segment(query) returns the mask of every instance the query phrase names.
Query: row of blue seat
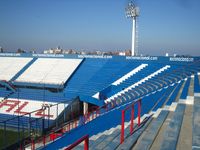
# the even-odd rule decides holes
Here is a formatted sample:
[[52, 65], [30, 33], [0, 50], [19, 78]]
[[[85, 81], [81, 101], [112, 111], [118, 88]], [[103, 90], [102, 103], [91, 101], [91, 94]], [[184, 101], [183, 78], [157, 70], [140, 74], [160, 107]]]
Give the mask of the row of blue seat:
[[176, 87], [173, 92], [166, 104], [168, 106], [170, 106], [172, 103], [173, 102], [175, 101], [180, 90], [183, 84], [183, 81], [181, 81]]
[[[87, 62], [92, 60], [85, 60], [85, 65], [83, 62], [83, 66], [81, 66], [77, 72], [72, 78], [69, 82], [68, 87], [66, 87], [65, 91], [66, 95], [68, 93], [75, 93], [78, 95], [86, 95], [91, 96], [95, 94], [122, 76], [130, 71], [134, 68], [138, 66], [138, 64], [134, 63], [121, 61], [117, 61], [113, 62], [113, 60], [107, 60], [104, 64], [98, 63], [103, 61], [101, 60], [97, 60], [92, 62], [94, 66], [95, 65], [100, 64], [100, 66], [91, 68], [90, 65], [91, 65], [91, 61], [90, 63]], [[77, 84], [75, 83], [78, 82]], [[86, 71], [86, 75], [85, 73]]]
[[157, 109], [162, 107], [169, 97], [173, 90], [176, 86], [175, 85], [173, 86], [169, 86], [171, 87], [167, 88], [165, 93], [161, 96], [159, 96], [161, 97], [157, 99], [157, 103], [155, 107], [154, 106], [153, 111], [156, 111]]
[[183, 88], [182, 95], [181, 93], [180, 99], [186, 99], [188, 94], [189, 87], [191, 79], [190, 77], [186, 79], [188, 80], [185, 82], [185, 84]]
[[[164, 87], [170, 85], [174, 80], [175, 82], [175, 78], [173, 81], [173, 79], [165, 80], [167, 78], [163, 77], [162, 78], [163, 74], [162, 72], [161, 78], [160, 75], [158, 75], [139, 85], [134, 88], [133, 88], [124, 94], [130, 94], [131, 92], [131, 95], [135, 95], [135, 97], [131, 97], [130, 101], [131, 100], [132, 100], [148, 94], [151, 92], [153, 92]], [[112, 91], [111, 95], [112, 95], [115, 93]], [[159, 83], [160, 81], [160, 85]]]
[[78, 93], [83, 87], [85, 88], [84, 86], [98, 71], [100, 69], [105, 65], [108, 60], [100, 59], [86, 59], [81, 65], [74, 75], [71, 78], [68, 82], [65, 89], [64, 88], [64, 92], [67, 96], [67, 93]]
[[[113, 82], [117, 79], [115, 75], [117, 74], [122, 76], [123, 74], [124, 73], [120, 72], [122, 67], [126, 72], [127, 72], [136, 67], [137, 67], [137, 64], [128, 64], [124, 63], [124, 64], [121, 62], [113, 65], [111, 61], [110, 61], [106, 63], [103, 68], [100, 69], [97, 73], [97, 74], [92, 77], [89, 82], [85, 85], [88, 88], [84, 88], [82, 91], [83, 94], [92, 95], [96, 94], [98, 92], [105, 87]], [[128, 66], [130, 67], [125, 67]]]
[[[178, 106], [171, 121], [170, 121], [169, 125], [166, 130], [164, 136], [164, 138], [161, 143], [160, 149], [176, 149], [176, 145], [177, 143], [180, 130], [184, 113], [185, 109], [185, 104], [178, 104]], [[169, 112], [168, 110], [162, 110], [161, 112], [156, 119], [154, 119], [150, 125], [150, 127], [145, 130], [143, 135], [142, 137], [134, 148], [135, 149], [137, 150], [142, 149], [150, 149], [157, 135]], [[161, 107], [164, 103], [168, 106], [175, 100], [179, 93], [184, 82], [186, 82], [187, 81], [182, 81], [179, 83], [177, 83], [172, 86], [175, 86], [171, 88], [169, 87], [167, 91], [169, 91], [167, 94], [162, 97], [161, 98], [163, 102], [159, 101], [158, 103], [163, 103], [156, 106]], [[129, 146], [131, 147], [135, 144], [131, 144]]]
[[126, 88], [132, 85], [142, 79], [154, 72], [159, 69], [160, 69], [161, 66], [156, 66], [155, 68], [155, 66], [150, 64], [149, 66], [141, 70], [124, 81], [118, 85], [116, 86], [113, 85], [112, 90], [110, 93], [107, 93], [108, 98], [109, 97]]
[[13, 92], [9, 90], [7, 90], [4, 88], [0, 88], [0, 97], [4, 98], [8, 96], [6, 95], [8, 95]]
[[198, 74], [195, 74], [194, 79], [194, 92], [196, 93], [200, 93], [200, 83]]

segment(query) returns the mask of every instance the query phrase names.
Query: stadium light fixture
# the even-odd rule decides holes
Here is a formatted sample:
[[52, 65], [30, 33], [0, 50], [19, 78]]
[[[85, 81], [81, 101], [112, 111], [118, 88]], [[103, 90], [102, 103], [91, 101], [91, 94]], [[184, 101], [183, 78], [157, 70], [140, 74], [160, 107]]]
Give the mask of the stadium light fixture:
[[136, 33], [137, 27], [136, 25], [137, 21], [136, 23], [137, 18], [139, 15], [139, 7], [136, 6], [133, 2], [134, 1], [130, 1], [125, 9], [126, 16], [127, 18], [131, 18], [133, 22], [132, 33], [132, 47], [131, 52], [132, 56], [138, 55], [138, 51], [136, 49]]

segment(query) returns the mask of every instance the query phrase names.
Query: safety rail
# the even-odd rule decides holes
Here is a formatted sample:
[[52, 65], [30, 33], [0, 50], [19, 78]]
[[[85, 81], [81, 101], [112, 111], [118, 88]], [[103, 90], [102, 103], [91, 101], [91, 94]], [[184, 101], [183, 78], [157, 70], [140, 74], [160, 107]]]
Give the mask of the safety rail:
[[51, 132], [36, 139], [31, 139], [30, 143], [28, 147], [32, 150], [34, 150], [38, 148], [40, 148], [36, 146], [45, 147], [48, 142], [56, 140], [59, 136], [60, 137], [64, 134], [70, 132], [74, 129], [83, 125], [86, 124], [99, 116], [99, 115], [104, 113], [108, 111], [114, 107], [110, 102], [102, 107], [93, 107], [91, 111], [86, 113], [86, 114], [79, 117], [75, 118], [68, 122], [62, 125], [62, 127], [51, 130]]
[[76, 141], [68, 147], [64, 149], [66, 150], [70, 150], [77, 146], [78, 145], [82, 142], [84, 141], [84, 150], [89, 150], [89, 135], [86, 135]]
[[[31, 112], [22, 113], [21, 115], [15, 116], [2, 121], [0, 121], [0, 126], [2, 129], [4, 134], [0, 135], [1, 139], [4, 136], [1, 147], [0, 148], [5, 148], [5, 149], [13, 146], [17, 147], [21, 147], [19, 148], [22, 149], [30, 145], [32, 150], [36, 148], [36, 144], [40, 144], [43, 143], [44, 147], [46, 143], [50, 141], [50, 137], [45, 133], [49, 133], [49, 129], [53, 126], [50, 123], [50, 111], [51, 107], [55, 107], [61, 104], [66, 103], [64, 101], [59, 103], [52, 105], [44, 105], [41, 109], [35, 110]], [[13, 143], [15, 144], [9, 145], [9, 144], [7, 140], [8, 135], [7, 132], [11, 129], [9, 128], [14, 128], [18, 134], [19, 135], [15, 142], [14, 140]], [[32, 116], [37, 113], [38, 114], [38, 118], [33, 118]], [[12, 123], [13, 121], [13, 125], [9, 125], [9, 123]]]
[[[51, 131], [45, 131], [38, 136], [33, 138], [29, 131], [29, 137], [19, 143], [20, 147], [24, 148], [27, 147], [31, 149], [32, 150], [43, 147], [45, 147], [47, 143], [53, 141], [64, 134], [68, 132], [70, 132], [74, 129], [88, 123], [89, 122], [101, 115], [109, 111], [118, 105], [116, 101], [105, 104], [103, 107], [95, 107], [90, 110], [90, 111], [83, 115], [78, 117], [71, 117], [73, 118], [72, 120], [68, 122], [63, 124], [61, 127], [52, 129]], [[47, 119], [48, 121], [47, 123], [49, 127], [49, 117], [46, 117], [45, 115], [40, 118], [37, 118], [36, 120], [40, 119], [38, 120], [43, 123], [45, 123], [41, 120]], [[29, 113], [14, 117], [16, 119], [20, 117], [27, 116], [27, 115], [30, 117], [28, 117], [31, 122], [35, 120], [30, 120], [32, 111], [31, 113]], [[7, 124], [7, 121], [11, 121], [13, 118], [11, 120], [11, 118], [1, 123]], [[46, 107], [40, 110], [44, 113], [44, 109], [49, 109], [49, 107]], [[33, 112], [37, 112], [39, 110], [37, 110]], [[55, 105], [57, 105], [61, 104], [59, 103]], [[54, 106], [54, 105], [50, 106], [50, 107]], [[27, 130], [30, 131], [31, 129]], [[73, 113], [72, 116], [74, 116]], [[5, 130], [7, 129], [6, 127]]]
[[126, 107], [126, 108], [122, 110], [122, 114], [121, 118], [122, 116], [121, 125], [121, 130], [120, 143], [121, 145], [124, 141], [124, 127], [125, 117], [125, 113], [126, 111], [131, 109], [131, 116], [130, 131], [130, 135], [133, 133], [134, 129], [134, 107], [137, 102], [138, 108], [138, 128], [140, 125], [141, 109], [141, 99], [140, 99], [136, 101], [135, 101], [131, 104]]

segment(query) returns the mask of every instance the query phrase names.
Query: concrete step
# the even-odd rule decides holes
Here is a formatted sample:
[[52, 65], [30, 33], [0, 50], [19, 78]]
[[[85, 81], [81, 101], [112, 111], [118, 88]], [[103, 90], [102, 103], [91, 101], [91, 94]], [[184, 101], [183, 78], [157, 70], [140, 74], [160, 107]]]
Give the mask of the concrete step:
[[105, 135], [109, 135], [113, 133], [116, 129], [120, 129], [120, 125], [117, 126], [103, 132], [97, 133], [99, 134], [93, 135], [94, 136], [90, 137], [90, 140], [97, 140], [100, 136]]
[[200, 93], [198, 97], [196, 95], [194, 99], [193, 114], [192, 129], [192, 148], [193, 150], [196, 149], [200, 149], [200, 129], [199, 131], [200, 127]]
[[178, 141], [176, 150], [186, 150], [191, 149], [192, 145], [192, 118], [193, 106], [191, 105], [186, 105], [185, 111], [182, 124], [180, 132]]
[[[109, 142], [103, 149], [110, 150], [116, 149], [120, 144], [120, 139], [121, 133], [120, 135], [121, 131], [114, 139], [111, 139], [113, 140]], [[130, 134], [130, 126], [127, 126], [125, 129], [125, 134], [124, 135], [126, 139]], [[135, 127], [137, 126], [136, 124]]]
[[[121, 125], [119, 125], [103, 132], [96, 134], [98, 135], [92, 135], [94, 136], [90, 137], [89, 142], [89, 148], [92, 149], [101, 149], [101, 147], [105, 146], [117, 136], [120, 134]], [[84, 149], [84, 142], [81, 143], [73, 149], [76, 150], [80, 150]], [[129, 124], [128, 122], [125, 122], [125, 128], [128, 128]], [[102, 144], [104, 145], [101, 145]]]
[[189, 137], [192, 137], [192, 116], [194, 100], [194, 78], [192, 75], [191, 79], [190, 86], [189, 85], [188, 95], [186, 100], [179, 100], [179, 104], [180, 103], [186, 104], [186, 107], [184, 115], [183, 120], [179, 137], [177, 145], [177, 149], [182, 150], [191, 149], [192, 145], [192, 139]]
[[188, 96], [194, 96], [194, 75], [192, 75], [191, 78], [190, 85], [188, 91]]
[[158, 116], [158, 117], [153, 119], [151, 123], [147, 128], [142, 134], [140, 138], [139, 137], [138, 141], [134, 147], [133, 150], [142, 150], [140, 149], [146, 150], [150, 149], [151, 145], [153, 144], [154, 140], [156, 137], [167, 116], [169, 112], [168, 110], [162, 110]]
[[165, 131], [163, 139], [161, 143], [160, 149], [167, 150], [172, 149], [176, 149], [176, 148], [178, 141], [178, 140], [180, 133], [182, 123], [185, 110], [186, 105], [184, 104], [178, 104], [173, 116], [170, 122]]
[[102, 142], [98, 143], [95, 142], [94, 146], [90, 148], [92, 149], [101, 150], [105, 148], [109, 143], [113, 141], [113, 139], [115, 139], [119, 134], [120, 136], [121, 130], [117, 129], [113, 132], [113, 133], [105, 138]]
[[134, 133], [125, 139], [124, 143], [123, 143], [117, 147], [117, 150], [130, 150], [134, 145], [135, 144], [142, 133], [148, 126], [151, 122], [153, 118], [151, 117], [149, 117], [145, 119], [144, 120], [140, 127], [137, 128], [139, 129], [136, 129]]
[[150, 150], [156, 150], [160, 149], [160, 144], [163, 139], [163, 137], [165, 130], [166, 129], [168, 125], [171, 120], [172, 117], [174, 113], [174, 111], [169, 111], [168, 115], [165, 121], [162, 125], [155, 139], [154, 140], [154, 141], [151, 146]]

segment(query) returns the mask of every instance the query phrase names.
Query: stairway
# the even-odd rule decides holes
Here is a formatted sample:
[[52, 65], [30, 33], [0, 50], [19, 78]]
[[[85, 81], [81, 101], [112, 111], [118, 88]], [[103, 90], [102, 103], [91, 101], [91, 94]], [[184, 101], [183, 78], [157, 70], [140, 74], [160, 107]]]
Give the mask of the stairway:
[[[156, 119], [154, 119], [148, 128], [144, 131], [142, 135], [132, 149], [136, 150], [143, 149], [149, 149], [156, 150], [160, 149], [165, 150], [172, 149], [185, 150], [192, 149], [192, 135], [194, 134], [194, 130], [192, 133], [192, 122], [192, 112], [196, 114], [196, 111], [193, 112], [194, 107], [193, 109], [192, 97], [194, 100], [194, 78], [191, 78], [191, 80], [189, 83], [188, 91], [187, 93], [181, 94], [179, 93], [186, 92], [187, 87], [182, 87], [179, 92], [176, 99], [180, 100], [176, 103], [171, 103], [173, 104], [169, 107], [176, 106], [167, 110], [162, 110]], [[181, 95], [187, 95], [187, 99], [180, 99]], [[165, 121], [162, 123], [163, 119]], [[184, 84], [187, 86], [188, 84]], [[163, 116], [165, 117], [160, 117]]]
[[[139, 127], [138, 128], [136, 124], [135, 127], [135, 132], [131, 135], [130, 136], [129, 129], [130, 131], [130, 126], [127, 121], [127, 124], [126, 122], [125, 135], [125, 139], [124, 143], [120, 144], [120, 129], [121, 125], [119, 125], [115, 127], [105, 131], [97, 135], [90, 137], [89, 142], [89, 148], [93, 150], [103, 150], [101, 149], [110, 150], [116, 149], [121, 150], [121, 149], [125, 150], [130, 149], [135, 145], [139, 147], [136, 149], [143, 149], [145, 144], [143, 142], [140, 147], [138, 143], [138, 139], [141, 139], [141, 137], [146, 137], [146, 147], [144, 148], [149, 149], [150, 145], [151, 146], [154, 141], [154, 139], [161, 128], [168, 115], [170, 112], [170, 110], [174, 110], [176, 105], [173, 102], [172, 105], [167, 107], [162, 108], [158, 110], [155, 112], [150, 112], [147, 116], [143, 115], [143, 124]], [[81, 144], [74, 149], [77, 150], [83, 149], [83, 143]], [[170, 90], [168, 91], [168, 95], [170, 98], [171, 93], [175, 92], [173, 91], [175, 90]], [[166, 98], [165, 100], [166, 102], [169, 98]], [[150, 115], [154, 114], [153, 117]], [[177, 86], [180, 84], [176, 85]], [[148, 143], [150, 142], [151, 144]]]
[[[127, 150], [131, 149], [136, 150], [146, 149], [146, 150], [150, 149], [154, 150], [155, 149], [162, 149], [166, 150], [170, 149], [175, 149], [184, 150], [192, 148], [192, 121], [193, 103], [191, 102], [194, 97], [194, 78], [187, 80], [184, 85], [179, 86], [178, 91], [175, 92], [176, 96], [170, 104], [171, 105], [166, 105], [162, 108], [158, 109], [156, 112], [152, 112], [154, 115], [146, 121], [144, 125], [139, 128], [131, 135], [129, 133], [129, 126], [128, 124], [125, 131], [126, 133], [126, 137], [124, 143], [120, 144], [120, 131], [119, 126], [110, 130], [111, 131], [105, 131], [101, 136], [94, 138], [96, 136], [90, 137], [90, 149], [98, 150], [102, 149], [109, 150], [117, 149], [118, 150]], [[194, 130], [198, 130], [199, 125], [198, 125], [197, 120], [193, 125]], [[84, 145], [81, 145], [75, 149], [82, 149]], [[187, 96], [186, 99], [181, 99], [181, 95]], [[173, 94], [170, 94], [166, 102]], [[105, 134], [109, 132], [111, 134]], [[173, 93], [175, 90], [170, 92]], [[193, 139], [197, 139], [197, 137]]]
[[[127, 144], [121, 145], [120, 144], [121, 128], [121, 124], [117, 126], [112, 128], [96, 135], [90, 137], [89, 142], [89, 149], [93, 150], [100, 150], [104, 149], [107, 150], [120, 149], [117, 147], [121, 146], [123, 147]], [[146, 115], [140, 119], [142, 122], [140, 128], [136, 123], [134, 127], [135, 131], [134, 134], [130, 135], [130, 126], [129, 122], [125, 122], [125, 138], [127, 138], [130, 140], [125, 140], [129, 142], [129, 143], [136, 142], [137, 140], [137, 139], [145, 129], [151, 121], [152, 119], [151, 115]], [[85, 147], [84, 146], [82, 142], [80, 145], [74, 148], [74, 150], [81, 150]]]

